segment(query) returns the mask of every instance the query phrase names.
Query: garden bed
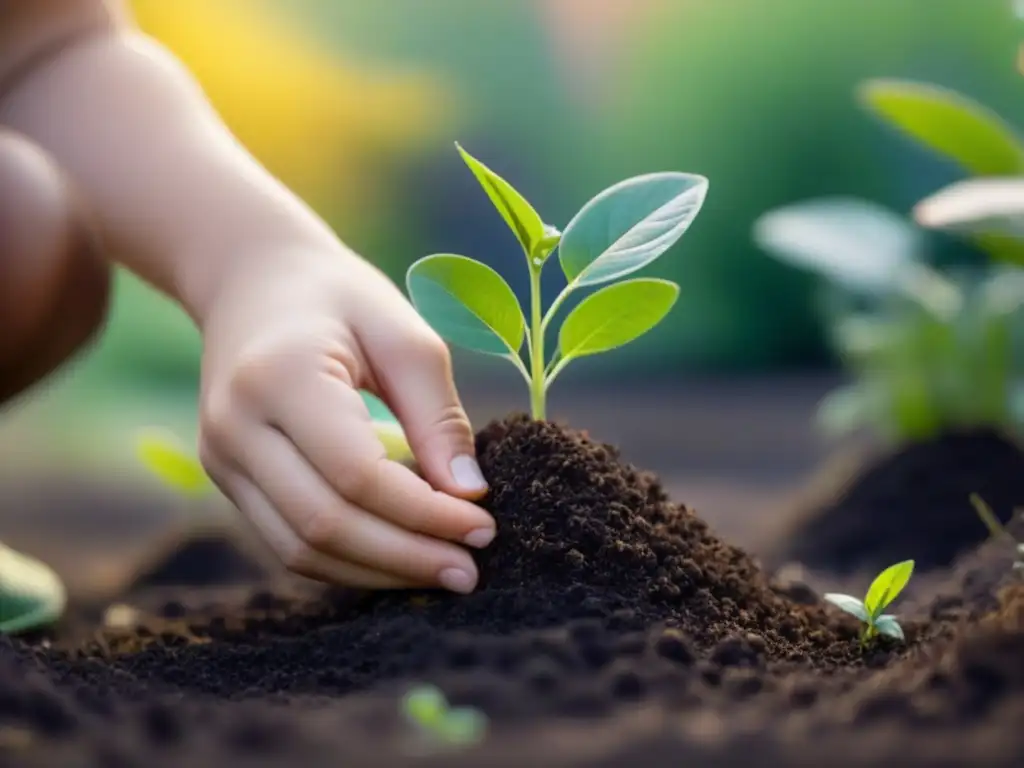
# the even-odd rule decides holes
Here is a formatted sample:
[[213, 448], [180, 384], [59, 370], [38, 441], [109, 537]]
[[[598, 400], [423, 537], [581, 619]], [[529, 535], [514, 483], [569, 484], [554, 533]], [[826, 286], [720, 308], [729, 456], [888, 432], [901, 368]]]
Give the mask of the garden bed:
[[[48, 642], [0, 640], [0, 752], [11, 765], [226, 765], [235, 762], [300, 765], [639, 765], [873, 765], [889, 759], [905, 766], [1020, 765], [1024, 747], [1024, 590], [1012, 573], [1013, 548], [993, 542], [914, 583], [906, 601], [896, 605], [908, 642], [881, 639], [862, 651], [855, 621], [819, 600], [809, 585], [775, 583], [747, 553], [720, 540], [694, 512], [667, 498], [655, 477], [621, 463], [615, 450], [561, 427], [517, 417], [489, 425], [478, 436], [480, 460], [494, 490], [485, 503], [498, 520], [499, 536], [478, 556], [481, 586], [467, 598], [428, 592], [356, 595], [328, 590], [280, 590], [271, 583], [217, 593], [209, 588], [153, 586], [130, 594], [144, 614], [132, 628], [65, 632]], [[472, 704], [487, 713], [492, 725], [485, 743], [464, 752], [411, 756], [415, 742], [397, 703], [409, 684], [437, 683], [455, 704]]]

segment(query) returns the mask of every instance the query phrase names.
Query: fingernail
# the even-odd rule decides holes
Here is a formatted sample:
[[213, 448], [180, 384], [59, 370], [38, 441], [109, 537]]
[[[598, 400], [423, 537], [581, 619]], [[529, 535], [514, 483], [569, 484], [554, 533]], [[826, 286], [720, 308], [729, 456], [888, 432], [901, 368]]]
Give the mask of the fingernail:
[[464, 543], [469, 546], [475, 548], [485, 548], [492, 542], [495, 537], [496, 531], [492, 528], [479, 528], [470, 532], [464, 539]]
[[451, 591], [462, 594], [466, 594], [471, 593], [475, 585], [475, 580], [473, 576], [466, 571], [456, 568], [448, 568], [441, 571], [439, 575], [439, 580], [442, 586]]
[[468, 491], [477, 492], [486, 490], [488, 486], [477, 461], [470, 455], [459, 455], [450, 462], [450, 468], [455, 481], [459, 486]]

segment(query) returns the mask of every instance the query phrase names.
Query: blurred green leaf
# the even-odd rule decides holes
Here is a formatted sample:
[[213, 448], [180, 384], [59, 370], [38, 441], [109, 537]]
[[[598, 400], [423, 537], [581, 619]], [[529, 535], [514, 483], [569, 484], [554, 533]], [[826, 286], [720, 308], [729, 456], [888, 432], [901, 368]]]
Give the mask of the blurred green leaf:
[[452, 254], [435, 254], [418, 260], [407, 271], [407, 285], [410, 296], [417, 309], [426, 320], [443, 338], [456, 345], [480, 352], [504, 356], [517, 353], [524, 341], [525, 321], [515, 295], [504, 279], [490, 267], [466, 257]]
[[914, 560], [908, 560], [890, 566], [880, 573], [872, 583], [863, 602], [870, 616], [877, 618], [885, 608], [894, 601], [907, 585], [912, 575], [914, 568]]
[[868, 108], [907, 135], [934, 151], [956, 162], [973, 175], [1010, 175], [1024, 172], [1024, 147], [1012, 128], [988, 108], [954, 91], [931, 84], [891, 79], [875, 79], [864, 82], [858, 90], [859, 97]]
[[824, 397], [817, 408], [817, 420], [823, 432], [830, 438], [837, 438], [852, 432], [870, 421], [870, 406], [869, 395], [862, 383], [858, 383], [834, 389]]
[[587, 297], [567, 316], [559, 332], [559, 348], [563, 361], [608, 351], [624, 345], [644, 334], [660, 322], [668, 313], [678, 297], [679, 287], [670, 281], [646, 278], [640, 278], [607, 286]]
[[580, 287], [596, 285], [626, 276], [657, 259], [685, 233], [702, 207], [708, 188], [708, 180], [701, 175], [667, 172], [650, 174], [627, 179], [601, 192], [587, 203], [565, 227], [559, 247], [559, 258], [564, 272], [570, 283]]
[[171, 488], [181, 493], [192, 496], [202, 495], [213, 489], [213, 485], [198, 458], [192, 453], [184, 449], [173, 435], [161, 430], [149, 429], [142, 432], [137, 438], [136, 449], [138, 458], [153, 474]]
[[923, 226], [974, 235], [1020, 239], [1024, 238], [1024, 178], [1002, 178], [998, 179], [970, 179], [952, 184], [927, 197], [915, 206], [914, 217]]
[[916, 259], [921, 242], [920, 233], [901, 216], [880, 205], [856, 198], [828, 197], [793, 204], [769, 211], [754, 222], [753, 235], [758, 245], [778, 259], [798, 267], [811, 270], [850, 289], [879, 293], [894, 291], [901, 276]]
[[551, 252], [548, 248], [542, 255], [540, 246], [551, 233], [546, 228], [542, 219], [526, 199], [508, 182], [470, 154], [461, 145], [456, 144], [458, 151], [502, 217], [515, 234], [527, 255], [531, 270], [541, 265], [534, 262], [535, 257], [541, 261]]

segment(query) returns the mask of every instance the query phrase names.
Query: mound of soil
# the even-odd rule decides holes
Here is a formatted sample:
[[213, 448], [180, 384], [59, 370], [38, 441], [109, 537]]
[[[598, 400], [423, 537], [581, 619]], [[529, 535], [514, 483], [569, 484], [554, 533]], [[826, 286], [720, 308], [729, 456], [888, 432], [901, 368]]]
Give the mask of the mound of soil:
[[[668, 500], [655, 478], [620, 463], [615, 449], [550, 424], [519, 417], [490, 425], [478, 435], [479, 459], [494, 489], [485, 503], [498, 520], [499, 536], [479, 558], [482, 586], [467, 598], [429, 592], [353, 596], [328, 590], [312, 601], [257, 591], [241, 602], [208, 606], [201, 591], [182, 591], [173, 620], [155, 617], [113, 645], [107, 637], [75, 647], [33, 647], [0, 641], [0, 757], [15, 756], [20, 764], [107, 765], [217, 764], [406, 765], [412, 734], [399, 715], [397, 696], [418, 679], [438, 683], [453, 703], [480, 706], [493, 722], [489, 740], [473, 752], [415, 759], [416, 765], [636, 765], [749, 765], [753, 748], [760, 766], [871, 765], [882, 753], [906, 766], [963, 765], [1000, 765], [1024, 757], [1022, 659], [1024, 596], [1010, 588], [1001, 603], [991, 599], [1009, 570], [976, 564], [958, 575], [954, 591], [971, 597], [926, 606], [927, 623], [905, 619], [908, 646], [880, 644], [861, 652], [853, 623], [805, 593], [798, 602], [773, 588], [749, 555], [720, 541], [693, 512]], [[962, 625], [987, 600], [983, 621]]]
[[915, 559], [918, 572], [949, 566], [957, 556], [979, 545], [989, 535], [969, 501], [971, 493], [978, 493], [1004, 522], [1010, 519], [1016, 506], [1024, 506], [1024, 453], [1013, 440], [988, 429], [945, 434], [934, 440], [910, 444], [867, 465], [851, 478], [827, 482], [817, 501], [796, 513], [791, 523], [781, 529], [777, 543], [765, 556], [772, 565], [796, 561], [813, 569], [848, 574], [863, 571], [877, 571], [900, 560]]
[[171, 586], [187, 586], [196, 587], [247, 584], [263, 580], [267, 575], [267, 568], [254, 553], [250, 552], [231, 533], [218, 531], [202, 531], [188, 534], [183, 540], [179, 538], [159, 547], [157, 552], [139, 570], [133, 582], [132, 591]]

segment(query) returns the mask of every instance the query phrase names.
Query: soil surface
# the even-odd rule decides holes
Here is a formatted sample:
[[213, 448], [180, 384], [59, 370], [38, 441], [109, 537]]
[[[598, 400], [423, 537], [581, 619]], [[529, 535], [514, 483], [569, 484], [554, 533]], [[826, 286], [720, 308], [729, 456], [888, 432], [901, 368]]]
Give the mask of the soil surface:
[[971, 493], [978, 493], [1004, 523], [1010, 519], [1016, 507], [1024, 507], [1024, 454], [1015, 441], [989, 430], [949, 433], [934, 440], [909, 445], [844, 472], [841, 477], [825, 477], [813, 495], [813, 500], [797, 511], [789, 524], [782, 526], [776, 544], [764, 559], [774, 565], [795, 561], [811, 568], [839, 573], [874, 572], [903, 559], [914, 559], [918, 572], [949, 566], [956, 557], [983, 542], [989, 535], [970, 502]]
[[[907, 644], [883, 641], [861, 650], [854, 621], [821, 602], [807, 585], [775, 582], [744, 552], [720, 540], [694, 512], [668, 499], [655, 477], [622, 463], [614, 449], [560, 427], [516, 417], [489, 426], [478, 435], [479, 458], [494, 491], [484, 502], [498, 520], [499, 536], [479, 557], [481, 588], [466, 598], [431, 592], [360, 595], [327, 590], [178, 588], [170, 601], [164, 591], [138, 590], [139, 621], [127, 629], [93, 627], [90, 633], [0, 642], [0, 753], [9, 765], [521, 765], [528, 760], [540, 765], [749, 765], [754, 748], [759, 766], [868, 765], [897, 758], [902, 766], [1020, 765], [1024, 752], [1024, 590], [1011, 571], [1012, 547], [993, 541], [939, 574], [916, 581], [906, 600], [895, 607], [907, 634]], [[474, 749], [450, 753], [422, 741], [400, 715], [397, 699], [413, 682], [438, 683], [453, 704], [482, 708], [492, 722], [488, 739]]]

